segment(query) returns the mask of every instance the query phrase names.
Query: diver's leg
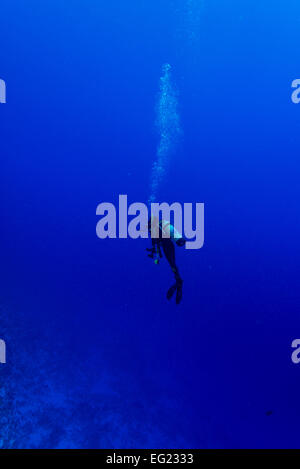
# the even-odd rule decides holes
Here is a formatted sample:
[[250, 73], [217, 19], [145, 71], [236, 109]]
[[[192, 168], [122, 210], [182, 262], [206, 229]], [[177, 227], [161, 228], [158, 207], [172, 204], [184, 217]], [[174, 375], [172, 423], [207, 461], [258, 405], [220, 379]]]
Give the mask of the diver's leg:
[[167, 295], [167, 299], [171, 299], [176, 290], [176, 303], [179, 304], [182, 298], [182, 286], [183, 282], [180, 276], [178, 269], [176, 265], [175, 256], [175, 248], [173, 242], [169, 239], [163, 239], [161, 244], [162, 244], [163, 249], [165, 256], [171, 267], [175, 277], [176, 283], [168, 290]]
[[162, 240], [162, 245], [165, 256], [171, 267], [175, 277], [176, 282], [178, 281], [179, 283], [182, 282], [175, 259], [175, 247], [173, 243], [170, 239], [165, 239], [167, 240]]
[[171, 267], [173, 270], [173, 267], [176, 268], [175, 257], [175, 248], [173, 242], [168, 238], [164, 239], [161, 239], [161, 243], [165, 256]]

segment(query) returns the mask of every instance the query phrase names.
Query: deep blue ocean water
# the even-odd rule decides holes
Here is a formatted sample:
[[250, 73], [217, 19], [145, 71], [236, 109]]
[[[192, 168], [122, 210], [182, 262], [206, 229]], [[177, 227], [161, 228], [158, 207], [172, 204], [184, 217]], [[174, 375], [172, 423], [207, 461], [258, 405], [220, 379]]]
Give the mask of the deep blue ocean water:
[[[14, 0], [0, 2], [0, 77], [7, 83], [7, 103], [0, 105], [1, 162], [0, 181], [1, 210], [0, 337], [7, 343], [7, 364], [0, 364], [0, 448], [252, 448], [300, 447], [298, 434], [300, 366], [291, 362], [291, 342], [300, 337], [299, 248], [300, 229], [299, 218], [299, 151], [300, 107], [291, 102], [291, 81], [300, 77], [297, 43], [300, 38], [300, 5], [296, 0], [288, 2], [221, 0], [139, 0], [106, 2], [99, 0]], [[96, 237], [96, 206], [103, 201], [117, 203], [119, 194], [128, 194], [129, 202], [148, 202], [149, 181], [159, 139], [155, 123], [162, 65], [172, 64], [172, 80], [176, 87], [182, 132], [159, 191], [162, 202], [205, 202], [205, 246], [197, 251], [177, 249], [178, 263], [184, 281], [183, 300], [178, 307], [164, 298], [173, 275], [165, 261], [156, 267], [146, 255], [147, 240], [101, 240]]]

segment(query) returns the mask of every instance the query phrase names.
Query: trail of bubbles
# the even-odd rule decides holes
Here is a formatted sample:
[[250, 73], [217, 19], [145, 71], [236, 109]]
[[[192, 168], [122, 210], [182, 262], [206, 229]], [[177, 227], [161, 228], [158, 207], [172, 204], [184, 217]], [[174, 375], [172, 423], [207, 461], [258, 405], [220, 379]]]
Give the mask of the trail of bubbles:
[[165, 175], [170, 158], [175, 149], [178, 138], [181, 132], [180, 121], [178, 111], [178, 104], [177, 93], [172, 83], [171, 76], [171, 68], [170, 64], [165, 64], [162, 69], [162, 75], [160, 79], [160, 88], [159, 97], [157, 105], [157, 114], [156, 125], [159, 132], [160, 138], [155, 161], [152, 168], [150, 187], [150, 196], [148, 200], [149, 204], [156, 201], [159, 189]]
[[204, 7], [204, 0], [186, 0], [185, 12], [186, 32], [188, 39], [191, 43], [195, 43], [199, 39], [200, 29], [200, 24], [203, 11]]

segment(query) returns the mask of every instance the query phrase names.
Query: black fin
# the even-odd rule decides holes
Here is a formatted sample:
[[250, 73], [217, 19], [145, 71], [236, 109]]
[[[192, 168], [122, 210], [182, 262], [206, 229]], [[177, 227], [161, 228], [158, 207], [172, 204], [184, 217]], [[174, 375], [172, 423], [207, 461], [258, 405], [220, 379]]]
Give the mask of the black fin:
[[177, 306], [181, 301], [182, 299], [182, 284], [177, 285], [176, 301]]
[[177, 288], [177, 286], [175, 283], [174, 285], [170, 287], [167, 293], [167, 299], [170, 300], [174, 294]]

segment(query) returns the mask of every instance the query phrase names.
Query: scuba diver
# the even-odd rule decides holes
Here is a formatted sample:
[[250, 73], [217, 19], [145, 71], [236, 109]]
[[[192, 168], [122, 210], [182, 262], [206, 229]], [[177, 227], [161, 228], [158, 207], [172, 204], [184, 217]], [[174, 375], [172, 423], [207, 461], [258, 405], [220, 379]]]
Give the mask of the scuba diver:
[[[154, 260], [155, 264], [159, 264], [160, 259], [163, 258], [161, 248], [174, 274], [175, 280], [175, 284], [170, 287], [167, 293], [167, 299], [170, 300], [176, 292], [176, 304], [180, 304], [182, 297], [182, 291], [183, 281], [180, 276], [175, 258], [175, 249], [174, 242], [181, 247], [185, 245], [186, 241], [170, 222], [163, 220], [158, 223], [157, 221], [152, 218], [148, 223], [148, 227], [152, 240], [152, 248], [146, 250], [149, 252], [148, 257]], [[157, 233], [153, 234], [156, 229]]]

